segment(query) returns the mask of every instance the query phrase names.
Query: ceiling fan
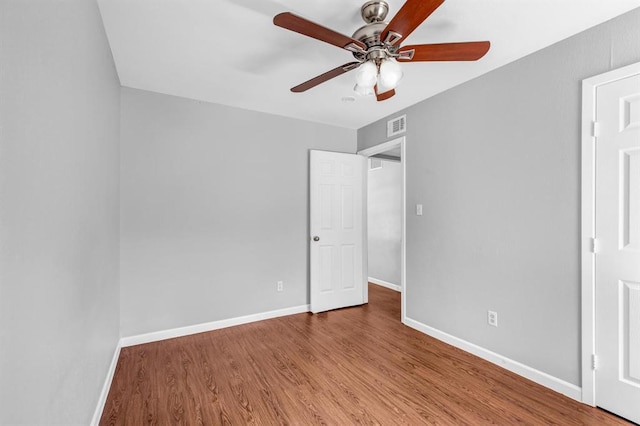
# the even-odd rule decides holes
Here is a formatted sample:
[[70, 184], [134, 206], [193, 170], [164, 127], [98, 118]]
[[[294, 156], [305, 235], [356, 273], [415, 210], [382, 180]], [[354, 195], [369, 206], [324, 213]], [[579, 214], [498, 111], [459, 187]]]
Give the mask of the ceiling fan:
[[365, 2], [361, 9], [361, 15], [366, 24], [349, 37], [289, 12], [281, 13], [275, 16], [273, 20], [274, 24], [281, 27], [339, 47], [351, 52], [356, 60], [337, 67], [292, 88], [291, 92], [303, 92], [331, 79], [357, 68], [355, 91], [363, 95], [375, 94], [378, 101], [387, 100], [395, 94], [395, 88], [402, 77], [402, 70], [398, 62], [447, 61], [474, 61], [484, 56], [490, 48], [490, 42], [486, 41], [412, 45], [400, 46], [401, 41], [405, 39], [430, 15], [442, 4], [445, 0], [407, 0], [390, 22], [383, 22], [390, 8], [384, 0], [374, 0]]

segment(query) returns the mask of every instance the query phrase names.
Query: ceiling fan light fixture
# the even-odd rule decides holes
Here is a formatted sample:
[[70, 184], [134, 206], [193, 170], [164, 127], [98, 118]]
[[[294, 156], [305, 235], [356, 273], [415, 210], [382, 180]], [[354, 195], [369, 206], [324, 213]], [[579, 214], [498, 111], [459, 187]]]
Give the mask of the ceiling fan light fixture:
[[379, 72], [378, 81], [378, 86], [381, 93], [385, 92], [392, 89], [395, 89], [398, 84], [403, 77], [403, 73], [401, 65], [394, 59], [389, 58], [382, 61]]
[[367, 88], [372, 88], [376, 84], [378, 71], [376, 64], [372, 61], [365, 61], [358, 69], [356, 75], [356, 87]]
[[354, 92], [358, 94], [358, 95], [365, 96], [373, 95], [374, 94], [374, 90], [373, 86], [369, 87], [361, 86], [357, 84], [354, 87]]

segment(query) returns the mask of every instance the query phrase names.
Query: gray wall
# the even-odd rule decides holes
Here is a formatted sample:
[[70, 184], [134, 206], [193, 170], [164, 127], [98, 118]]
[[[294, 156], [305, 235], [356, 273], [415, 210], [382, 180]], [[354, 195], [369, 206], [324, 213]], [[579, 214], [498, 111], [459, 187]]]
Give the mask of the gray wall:
[[[121, 174], [121, 334], [127, 336], [308, 304], [308, 149], [356, 152], [356, 131], [131, 89], [122, 89]], [[277, 280], [284, 280], [284, 292], [276, 292]]]
[[368, 192], [367, 196], [368, 232], [368, 276], [380, 280], [397, 285], [401, 285], [401, 231], [402, 209], [402, 168], [400, 162], [382, 160], [382, 168], [368, 171]]
[[89, 424], [118, 341], [118, 181], [119, 85], [96, 3], [82, 0], [48, 1], [1, 0], [0, 5], [0, 401], [0, 424]]
[[[411, 318], [535, 368], [576, 385], [580, 385], [580, 154], [581, 80], [640, 60], [640, 9], [631, 12], [407, 109], [407, 127], [407, 315]], [[358, 130], [358, 149], [363, 149], [385, 140], [385, 119]], [[499, 328], [487, 326], [486, 313], [490, 309], [499, 313]], [[414, 216], [415, 203], [425, 204], [424, 216]]]

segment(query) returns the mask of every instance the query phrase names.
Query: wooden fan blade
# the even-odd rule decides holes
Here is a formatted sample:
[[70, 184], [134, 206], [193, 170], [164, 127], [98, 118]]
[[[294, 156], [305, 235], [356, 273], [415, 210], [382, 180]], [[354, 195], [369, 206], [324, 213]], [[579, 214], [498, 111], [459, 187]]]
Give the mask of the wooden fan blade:
[[380, 36], [381, 41], [394, 45], [398, 45], [401, 39], [405, 39], [432, 13], [445, 1], [443, 0], [406, 0], [406, 2], [393, 18], [382, 32]]
[[377, 86], [377, 85], [374, 86], [374, 90], [376, 97], [377, 101], [383, 101], [388, 99], [395, 95], [395, 90], [393, 89], [383, 93], [378, 93]]
[[362, 63], [358, 62], [351, 62], [335, 68], [301, 84], [292, 88], [291, 87], [291, 91], [297, 93], [303, 92], [312, 88], [320, 84], [356, 68]]
[[398, 60], [415, 62], [420, 61], [474, 61], [479, 59], [487, 53], [490, 47], [490, 41], [480, 41], [478, 42], [467, 42], [434, 44], [408, 45], [400, 48]]
[[365, 52], [366, 46], [361, 42], [352, 38], [320, 25], [289, 12], [285, 12], [275, 16], [273, 20], [274, 24], [281, 27], [336, 46], [354, 52]]

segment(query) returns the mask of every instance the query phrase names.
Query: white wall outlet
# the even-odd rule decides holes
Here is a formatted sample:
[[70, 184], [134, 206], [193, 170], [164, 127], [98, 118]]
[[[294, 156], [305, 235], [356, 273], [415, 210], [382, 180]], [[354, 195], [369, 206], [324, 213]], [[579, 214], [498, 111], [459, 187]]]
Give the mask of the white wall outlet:
[[487, 314], [487, 320], [489, 325], [496, 327], [498, 326], [498, 313], [494, 311], [488, 311]]
[[278, 292], [282, 292], [283, 290], [283, 281], [277, 281], [277, 290]]
[[416, 204], [416, 215], [420, 216], [423, 215], [423, 205], [421, 204]]

